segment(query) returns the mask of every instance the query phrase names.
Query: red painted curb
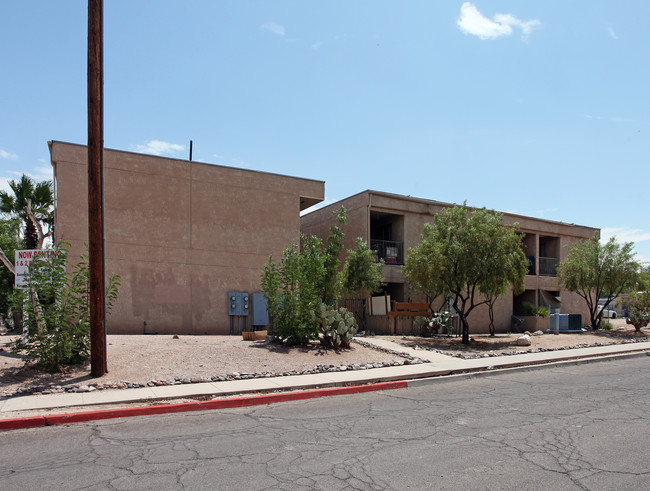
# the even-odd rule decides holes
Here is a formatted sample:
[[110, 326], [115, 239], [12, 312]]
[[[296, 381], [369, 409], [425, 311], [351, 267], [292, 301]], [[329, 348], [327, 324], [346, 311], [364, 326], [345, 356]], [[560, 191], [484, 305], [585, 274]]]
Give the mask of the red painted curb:
[[163, 414], [243, 407], [332, 396], [384, 390], [390, 390], [409, 387], [405, 380], [356, 386], [338, 387], [258, 395], [202, 401], [159, 405], [111, 409], [54, 415], [49, 415], [0, 420], [0, 430], [6, 430], [65, 424], [98, 420], [138, 416]]

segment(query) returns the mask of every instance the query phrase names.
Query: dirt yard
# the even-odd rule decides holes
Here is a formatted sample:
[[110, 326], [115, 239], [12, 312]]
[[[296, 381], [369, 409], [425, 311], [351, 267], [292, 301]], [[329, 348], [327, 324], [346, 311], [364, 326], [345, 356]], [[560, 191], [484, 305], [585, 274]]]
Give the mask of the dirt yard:
[[439, 351], [449, 355], [463, 357], [479, 357], [489, 353], [494, 356], [502, 354], [511, 354], [518, 351], [538, 351], [558, 349], [564, 349], [613, 344], [632, 341], [650, 341], [650, 327], [643, 328], [640, 333], [636, 333], [633, 327], [626, 324], [624, 319], [614, 319], [610, 321], [614, 329], [583, 332], [579, 334], [567, 333], [558, 335], [546, 334], [539, 336], [530, 336], [532, 344], [528, 346], [517, 346], [517, 339], [522, 334], [498, 334], [493, 337], [486, 335], [470, 335], [470, 345], [461, 345], [459, 337], [438, 336], [429, 338], [414, 336], [382, 336], [382, 338], [392, 340], [408, 347]]
[[12, 394], [19, 388], [26, 389], [56, 385], [122, 382], [145, 384], [153, 380], [194, 379], [237, 373], [259, 373], [270, 372], [274, 375], [284, 372], [297, 372], [313, 369], [318, 365], [347, 365], [395, 362], [404, 363], [404, 358], [353, 343], [351, 348], [337, 351], [323, 348], [316, 341], [308, 346], [288, 348], [280, 344], [261, 341], [243, 341], [241, 336], [180, 336], [176, 338], [171, 335], [108, 335], [107, 356], [109, 373], [101, 378], [93, 378], [89, 375], [90, 364], [67, 367], [64, 373], [48, 374], [25, 365], [22, 357], [11, 353], [9, 345], [16, 335], [0, 335], [0, 394]]
[[[318, 365], [346, 366], [371, 364], [404, 363], [405, 359], [394, 353], [383, 352], [354, 343], [351, 349], [337, 351], [324, 349], [317, 342], [305, 347], [290, 348], [274, 343], [267, 344], [262, 341], [243, 341], [239, 336], [182, 336], [175, 338], [170, 335], [108, 335], [107, 354], [109, 373], [101, 378], [91, 378], [89, 364], [67, 368], [64, 373], [48, 374], [25, 365], [21, 357], [10, 352], [9, 345], [15, 335], [0, 335], [0, 395], [14, 394], [17, 389], [30, 389], [69, 384], [86, 385], [92, 382], [101, 384], [122, 383], [142, 384], [163, 380], [208, 378], [224, 375], [266, 373], [273, 375], [295, 373], [314, 369]], [[614, 320], [614, 330], [572, 334], [532, 336], [532, 346], [522, 347], [515, 345], [518, 335], [474, 336], [469, 346], [462, 345], [458, 337], [439, 337], [431, 338], [394, 336], [385, 338], [400, 344], [424, 349], [422, 357], [426, 359], [426, 349], [442, 350], [445, 354], [460, 356], [482, 356], [486, 354], [499, 355], [514, 351], [580, 347], [623, 342], [627, 340], [650, 341], [650, 329], [646, 328], [637, 334], [621, 320]]]

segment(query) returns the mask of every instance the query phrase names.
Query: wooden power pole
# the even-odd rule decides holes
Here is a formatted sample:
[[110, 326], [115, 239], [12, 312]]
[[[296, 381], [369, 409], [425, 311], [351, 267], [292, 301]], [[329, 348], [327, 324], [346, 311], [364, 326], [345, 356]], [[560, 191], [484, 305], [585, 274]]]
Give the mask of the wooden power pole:
[[105, 314], [104, 236], [103, 213], [103, 46], [103, 0], [88, 0], [88, 155], [88, 199], [90, 318], [91, 356], [91, 376], [99, 377], [107, 373]]

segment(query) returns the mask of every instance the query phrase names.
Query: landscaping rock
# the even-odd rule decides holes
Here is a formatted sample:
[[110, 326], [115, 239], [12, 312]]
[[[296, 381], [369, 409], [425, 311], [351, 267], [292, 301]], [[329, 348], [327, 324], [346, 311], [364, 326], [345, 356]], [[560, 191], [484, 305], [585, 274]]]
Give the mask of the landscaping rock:
[[529, 346], [532, 344], [530, 336], [526, 334], [524, 334], [517, 339], [517, 345], [520, 346]]
[[537, 331], [536, 331], [531, 335], [536, 336], [540, 336], [544, 334], [543, 331], [539, 330]]

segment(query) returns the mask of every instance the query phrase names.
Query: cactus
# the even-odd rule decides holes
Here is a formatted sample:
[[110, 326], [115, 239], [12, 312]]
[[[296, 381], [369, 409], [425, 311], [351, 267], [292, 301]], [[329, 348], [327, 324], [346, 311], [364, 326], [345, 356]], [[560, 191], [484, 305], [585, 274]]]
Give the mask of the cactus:
[[316, 310], [311, 311], [312, 320], [318, 325], [321, 332], [321, 340], [322, 344], [336, 348], [350, 348], [350, 342], [357, 331], [357, 324], [353, 314], [344, 308], [335, 309], [321, 302]]
[[428, 337], [440, 333], [445, 333], [449, 336], [453, 329], [451, 320], [452, 320], [450, 313], [446, 311], [442, 311], [440, 312], [436, 312], [430, 317], [416, 317], [414, 323], [414, 327], [420, 329], [420, 335]]

